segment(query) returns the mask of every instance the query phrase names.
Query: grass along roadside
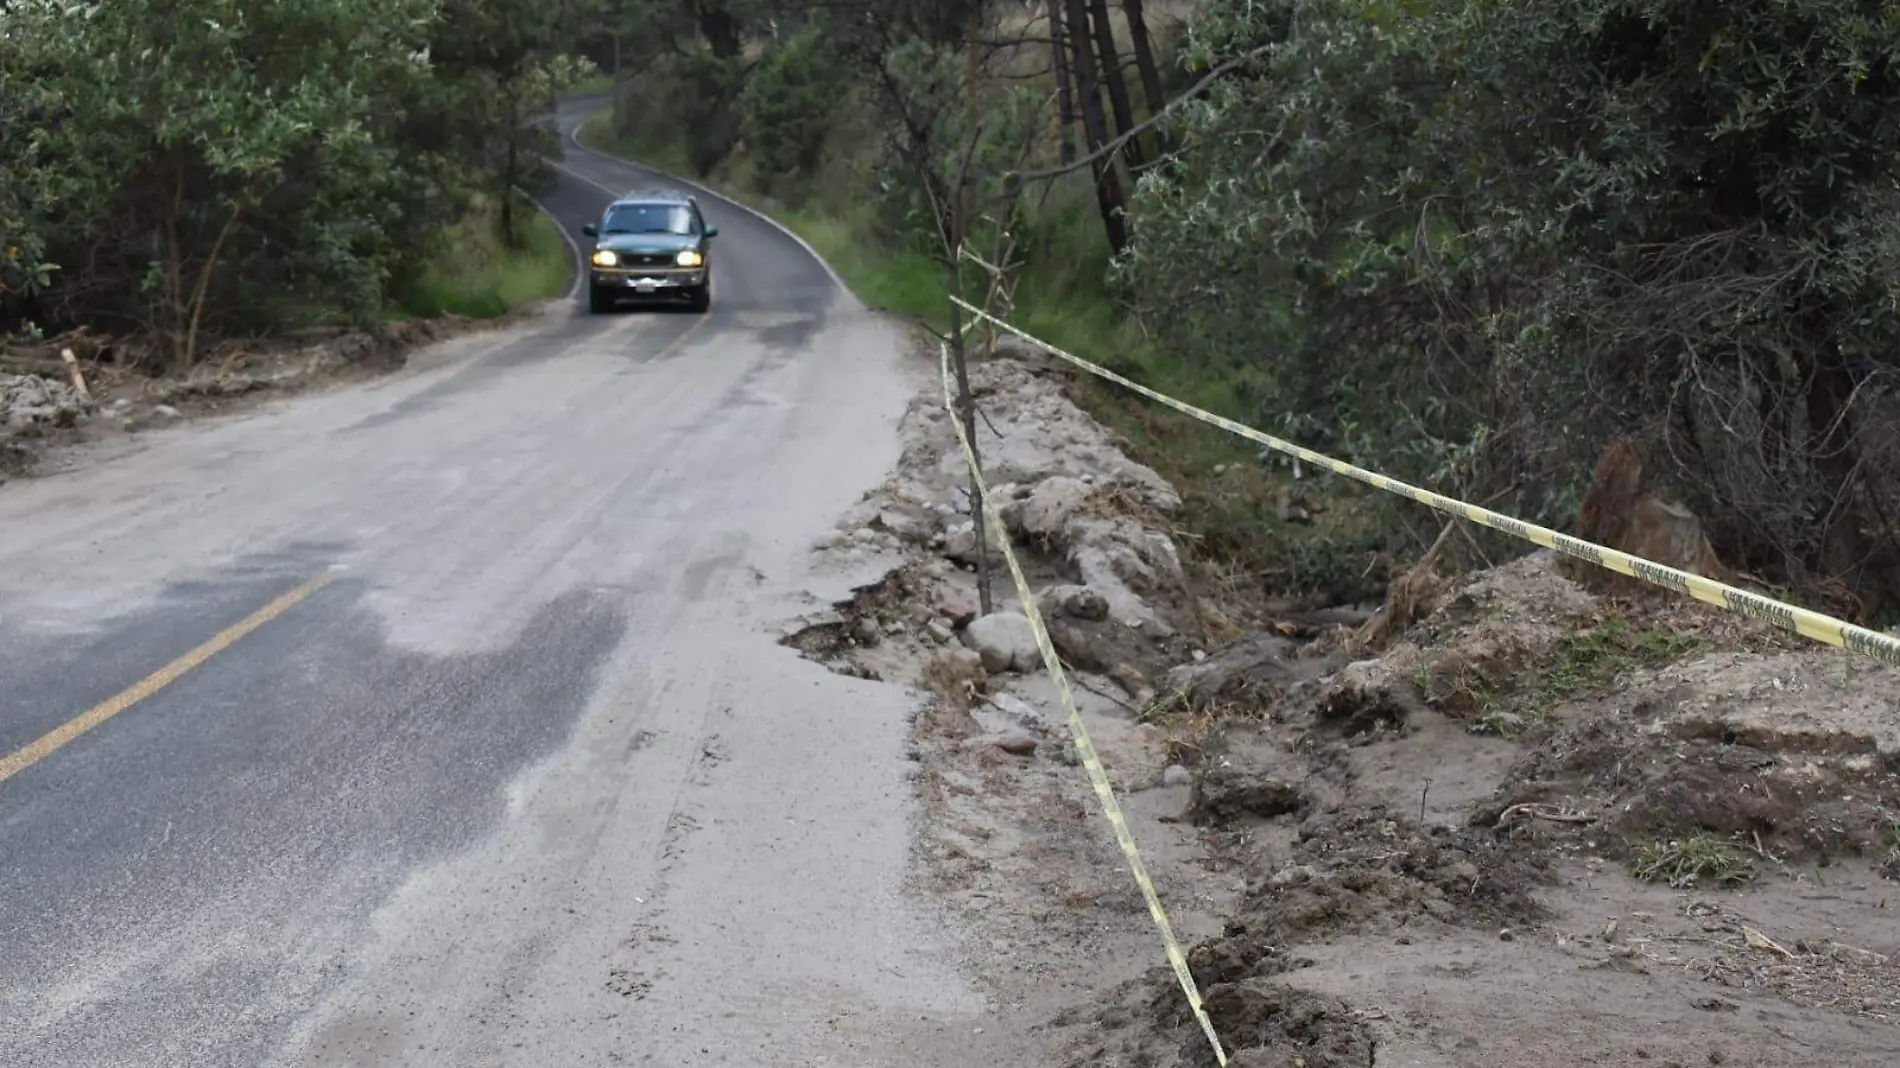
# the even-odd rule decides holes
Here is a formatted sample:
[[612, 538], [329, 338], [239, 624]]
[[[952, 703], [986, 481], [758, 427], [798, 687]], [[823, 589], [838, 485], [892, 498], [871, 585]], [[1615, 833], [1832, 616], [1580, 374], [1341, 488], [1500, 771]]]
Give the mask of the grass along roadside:
[[[1131, 453], [1179, 489], [1185, 504], [1176, 532], [1208, 596], [1229, 606], [1211, 613], [1212, 629], [1226, 631], [1248, 614], [1240, 607], [1268, 592], [1296, 595], [1321, 586], [1347, 598], [1376, 595], [1391, 568], [1377, 553], [1381, 542], [1374, 516], [1345, 502], [1361, 497], [1357, 487], [1298, 482], [1282, 469], [1265, 469], [1255, 462], [1256, 448], [1244, 440], [1186, 418], [1104, 383], [1089, 380], [1075, 389], [1076, 400], [1124, 438]], [[1227, 377], [1210, 376], [1162, 351], [1109, 291], [1107, 253], [1087, 178], [1062, 183], [1030, 204], [1022, 245], [1028, 251], [1010, 321], [1031, 334], [1210, 411], [1251, 422], [1244, 368]], [[784, 203], [760, 192], [743, 157], [698, 176], [676, 145], [643, 144], [616, 134], [608, 107], [584, 121], [577, 134], [582, 144], [596, 151], [698, 181], [730, 199], [773, 217], [809, 243], [867, 306], [944, 330], [949, 320], [944, 268], [916, 248], [894, 245], [866, 207], [837, 212]]]
[[561, 294], [568, 285], [574, 265], [573, 254], [553, 220], [528, 200], [519, 200], [515, 219], [522, 232], [520, 247], [510, 249], [500, 235], [498, 205], [491, 199], [480, 199], [462, 221], [448, 230], [430, 267], [398, 298], [399, 311], [417, 319], [450, 314], [480, 319], [498, 317], [524, 305]]

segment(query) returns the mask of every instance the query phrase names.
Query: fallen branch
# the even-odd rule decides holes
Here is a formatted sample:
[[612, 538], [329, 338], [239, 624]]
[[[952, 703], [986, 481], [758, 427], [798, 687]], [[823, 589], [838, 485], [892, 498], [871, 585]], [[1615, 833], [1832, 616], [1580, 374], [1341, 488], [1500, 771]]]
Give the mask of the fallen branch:
[[1570, 824], [1587, 824], [1597, 822], [1598, 816], [1563, 811], [1552, 806], [1535, 803], [1521, 803], [1509, 807], [1502, 811], [1493, 826], [1501, 827], [1521, 815], [1550, 822]]

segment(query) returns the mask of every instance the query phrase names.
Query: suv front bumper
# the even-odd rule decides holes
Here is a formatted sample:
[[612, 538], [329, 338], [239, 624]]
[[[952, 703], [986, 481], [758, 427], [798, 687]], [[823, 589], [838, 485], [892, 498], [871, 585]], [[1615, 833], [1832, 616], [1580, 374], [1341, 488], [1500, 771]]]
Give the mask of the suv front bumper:
[[704, 286], [708, 272], [706, 268], [681, 269], [677, 268], [606, 267], [592, 266], [591, 271], [592, 283], [596, 288], [636, 294], [671, 294]]

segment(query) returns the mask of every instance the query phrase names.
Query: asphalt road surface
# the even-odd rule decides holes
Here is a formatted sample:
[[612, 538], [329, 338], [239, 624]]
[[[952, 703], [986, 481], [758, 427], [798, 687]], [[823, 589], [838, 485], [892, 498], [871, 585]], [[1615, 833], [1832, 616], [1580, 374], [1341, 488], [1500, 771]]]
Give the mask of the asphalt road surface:
[[[947, 936], [903, 893], [912, 803], [903, 779], [907, 700], [892, 689], [831, 675], [776, 644], [777, 627], [827, 592], [807, 569], [807, 546], [892, 466], [910, 381], [894, 330], [862, 309], [796, 241], [733, 205], [701, 198], [717, 226], [715, 310], [588, 316], [573, 299], [526, 325], [451, 343], [394, 377], [278, 403], [244, 416], [151, 434], [137, 453], [0, 490], [0, 1064], [11, 1068], [177, 1066], [957, 1065], [978, 1062], [969, 1038], [982, 1003], [947, 957]], [[571, 144], [550, 210], [571, 232], [649, 174]]]

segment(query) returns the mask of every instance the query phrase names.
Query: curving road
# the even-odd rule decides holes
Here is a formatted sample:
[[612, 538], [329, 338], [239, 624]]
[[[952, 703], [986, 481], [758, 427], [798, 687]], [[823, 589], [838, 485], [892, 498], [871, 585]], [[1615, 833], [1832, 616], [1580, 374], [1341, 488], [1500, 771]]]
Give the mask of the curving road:
[[[775, 645], [778, 624], [835, 592], [806, 571], [806, 547], [896, 461], [896, 422], [911, 391], [894, 331], [859, 306], [795, 240], [731, 204], [701, 198], [720, 229], [715, 310], [588, 317], [571, 299], [521, 327], [451, 342], [395, 377], [284, 402], [246, 416], [150, 435], [137, 453], [0, 491], [0, 1064], [10, 1068], [188, 1066], [962, 1065], [978, 1060], [967, 1040], [982, 1004], [944, 954], [945, 936], [903, 896], [912, 801], [903, 777], [907, 700], [891, 689], [831, 675]], [[618, 191], [653, 176], [570, 143], [550, 211], [573, 233]], [[560, 109], [564, 130], [585, 115], [585, 101]]]

